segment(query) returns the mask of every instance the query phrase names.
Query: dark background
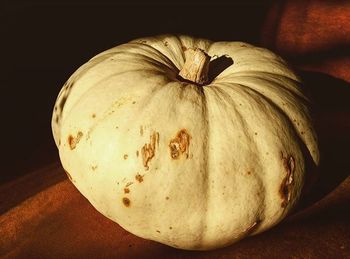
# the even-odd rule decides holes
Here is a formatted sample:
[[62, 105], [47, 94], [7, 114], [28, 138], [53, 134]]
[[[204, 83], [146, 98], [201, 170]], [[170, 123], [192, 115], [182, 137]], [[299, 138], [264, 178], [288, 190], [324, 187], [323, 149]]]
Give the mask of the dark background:
[[0, 9], [1, 78], [1, 134], [2, 166], [0, 183], [10, 180], [57, 160], [58, 154], [51, 133], [51, 115], [55, 100], [62, 85], [74, 71], [91, 57], [104, 50], [138, 37], [166, 33], [180, 33], [217, 40], [238, 40], [258, 44], [264, 19], [272, 1], [224, 1], [220, 0], [208, 2], [202, 1], [134, 1], [57, 1], [10, 1]]

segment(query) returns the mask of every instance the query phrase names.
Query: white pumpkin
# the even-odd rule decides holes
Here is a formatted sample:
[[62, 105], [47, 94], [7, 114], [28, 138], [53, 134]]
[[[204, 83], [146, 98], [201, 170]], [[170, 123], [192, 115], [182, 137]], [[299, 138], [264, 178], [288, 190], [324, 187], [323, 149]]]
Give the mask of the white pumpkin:
[[245, 237], [265, 231], [281, 221], [296, 204], [300, 196], [306, 172], [306, 161], [310, 158], [316, 166], [319, 162], [319, 152], [308, 109], [308, 101], [301, 90], [299, 80], [282, 59], [268, 50], [240, 42], [216, 42], [184, 36], [163, 35], [135, 40], [108, 50], [91, 59], [71, 76], [60, 92], [53, 113], [52, 125], [54, 138], [59, 150], [60, 159], [72, 182], [97, 210], [130, 232], [140, 237], [157, 241], [178, 248], [194, 250], [207, 250], [229, 245]]

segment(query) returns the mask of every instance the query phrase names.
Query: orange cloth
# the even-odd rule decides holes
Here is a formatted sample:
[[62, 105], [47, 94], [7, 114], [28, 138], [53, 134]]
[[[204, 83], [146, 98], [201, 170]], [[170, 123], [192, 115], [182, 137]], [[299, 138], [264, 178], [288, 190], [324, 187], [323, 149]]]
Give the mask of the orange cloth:
[[271, 49], [277, 52], [301, 68], [313, 71], [322, 72], [344, 80], [350, 83], [350, 1], [344, 1], [295, 0], [297, 1], [278, 1], [271, 9], [267, 17], [262, 33], [262, 45]]

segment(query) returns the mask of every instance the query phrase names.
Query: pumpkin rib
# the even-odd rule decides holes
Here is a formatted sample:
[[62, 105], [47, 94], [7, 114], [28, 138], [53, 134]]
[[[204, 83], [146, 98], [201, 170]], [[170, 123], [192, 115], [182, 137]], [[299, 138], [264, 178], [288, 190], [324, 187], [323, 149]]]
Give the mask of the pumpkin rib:
[[[231, 96], [230, 96], [224, 91], [218, 88], [214, 87], [209, 87], [205, 88], [205, 92], [206, 98], [211, 100], [211, 105], [221, 106], [225, 104], [230, 103], [222, 100], [232, 100]], [[241, 230], [236, 239], [238, 239], [245, 235], [245, 231], [248, 227], [256, 222], [259, 222], [263, 220], [265, 216], [264, 208], [266, 207], [265, 201], [265, 197], [261, 195], [259, 205], [256, 209], [256, 214], [252, 217], [251, 222], [247, 222], [247, 226], [240, 226]], [[234, 112], [225, 116], [228, 118], [234, 118], [239, 120], [238, 125], [242, 125], [242, 129], [248, 129], [246, 121], [235, 106], [233, 104], [231, 107]], [[255, 180], [261, 192], [265, 194], [265, 187], [264, 182], [261, 174], [254, 174], [255, 176], [254, 180]], [[245, 130], [240, 131], [245, 135], [246, 140], [252, 140], [249, 135]], [[252, 150], [257, 150], [257, 143], [253, 141], [249, 143], [255, 146]], [[208, 156], [208, 163], [218, 164], [218, 161], [212, 162]], [[262, 170], [261, 162], [257, 163], [254, 163], [255, 168], [259, 163], [259, 168]], [[233, 174], [239, 174], [242, 172], [230, 172]], [[260, 227], [259, 225], [254, 231], [258, 231]], [[226, 113], [220, 112], [220, 116], [222, 116]], [[210, 132], [210, 126], [207, 131]], [[214, 99], [211, 98], [216, 98], [216, 102]], [[235, 116], [232, 115], [235, 114]]]
[[[243, 98], [247, 98], [247, 97], [251, 99], [249, 103], [253, 100], [257, 100], [256, 99], [252, 99], [253, 97], [252, 92], [260, 99], [264, 100], [271, 107], [275, 109], [282, 118], [284, 118], [285, 122], [290, 124], [291, 123], [288, 117], [284, 112], [284, 111], [279, 108], [275, 105], [273, 101], [270, 100], [263, 95], [261, 93], [254, 90], [241, 85], [242, 86], [233, 88], [231, 84], [225, 83], [227, 84], [221, 84], [230, 88], [228, 89], [234, 89], [238, 94], [240, 90], [241, 91], [245, 93]], [[302, 147], [300, 145], [304, 142], [299, 142], [299, 150], [302, 150]], [[296, 134], [295, 129], [291, 130], [292, 134]], [[274, 217], [280, 214], [280, 212], [276, 211], [277, 214], [272, 217]], [[260, 148], [260, 152], [257, 153], [265, 153]], [[256, 149], [259, 149], [257, 145]], [[262, 182], [266, 182], [266, 178], [265, 180]], [[276, 194], [278, 193], [276, 190]], [[280, 217], [283, 215], [279, 216]]]
[[[299, 98], [299, 100], [303, 100], [304, 104], [305, 102], [309, 103], [309, 99], [302, 93], [299, 87], [294, 87], [294, 84], [295, 85], [299, 85], [302, 83], [301, 82], [287, 76], [260, 71], [239, 71], [241, 72], [236, 72], [223, 78], [222, 79], [222, 80], [227, 81], [234, 80], [238, 78], [250, 78], [259, 79], [270, 83], [273, 82], [279, 85], [279, 87], [278, 92], [281, 88], [284, 91], [290, 92], [293, 95], [297, 95]], [[280, 82], [282, 81], [278, 78], [283, 78], [287, 80], [290, 84], [287, 86], [285, 82]], [[291, 83], [293, 85], [293, 87], [291, 87]]]
[[[319, 155], [312, 150], [318, 150], [316, 138], [312, 138], [316, 133], [306, 126], [306, 125], [311, 123], [311, 118], [307, 114], [307, 109], [303, 101], [298, 98], [295, 100], [289, 102], [292, 103], [299, 103], [299, 105], [303, 107], [303, 110], [297, 109], [296, 111], [295, 106], [289, 106], [289, 109], [285, 108], [280, 104], [271, 98], [250, 86], [251, 82], [249, 84], [247, 81], [243, 83], [245, 84], [240, 84], [242, 88], [247, 88], [247, 87], [257, 93], [262, 97], [267, 100], [277, 108], [284, 114], [285, 114], [294, 130], [296, 134], [301, 140], [304, 145], [306, 145], [308, 151], [316, 164], [319, 160]], [[298, 121], [294, 121], [296, 117], [300, 118], [301, 115], [304, 121], [303, 126], [300, 119]], [[298, 124], [304, 128], [299, 130]], [[295, 98], [295, 94], [291, 94], [290, 96]], [[275, 97], [279, 97], [279, 94], [275, 94]], [[277, 91], [277, 87], [275, 90]], [[266, 84], [263, 85], [266, 86]]]
[[[290, 117], [286, 114], [284, 110], [277, 105], [273, 100], [271, 100], [266, 96], [255, 90], [248, 87], [249, 91], [253, 91], [259, 96], [263, 99], [267, 101], [268, 102], [270, 106], [274, 107], [275, 110], [279, 111], [279, 114], [291, 125], [293, 136], [296, 141], [298, 144], [300, 152], [307, 157], [311, 157], [313, 159], [314, 164], [318, 164], [317, 156], [315, 160], [312, 152], [311, 153], [310, 147], [306, 144], [309, 143], [309, 142], [302, 138], [299, 132], [295, 127]], [[300, 192], [294, 194], [294, 196], [300, 196]], [[244, 86], [241, 87], [247, 92], [247, 88], [243, 88]], [[295, 203], [298, 200], [294, 200]], [[306, 154], [304, 153], [307, 152]], [[305, 162], [304, 160], [303, 163]]]
[[[240, 122], [237, 124], [241, 125], [245, 125], [241, 127], [244, 129], [242, 132], [245, 136], [246, 139], [251, 139], [253, 138], [249, 137], [253, 135], [253, 131], [249, 132], [251, 133], [247, 133], [247, 129], [248, 131], [249, 129], [247, 122], [239, 110], [239, 106], [231, 105], [231, 107], [235, 112], [236, 116], [238, 117]], [[225, 99], [233, 101], [234, 104], [235, 102], [233, 99], [225, 90], [218, 87], [213, 87], [212, 89], [219, 97], [221, 94], [221, 97], [225, 96]], [[262, 179], [258, 173], [258, 175], [259, 181], [262, 187], [264, 193], [266, 188]], [[249, 143], [253, 143], [254, 147], [251, 149], [258, 150], [258, 146], [256, 141], [254, 141]], [[261, 206], [265, 207], [265, 199]], [[222, 101], [222, 98], [219, 98], [220, 102]], [[231, 102], [225, 102], [228, 104]], [[265, 212], [263, 212], [263, 215], [265, 215]], [[261, 220], [261, 215], [259, 215], [259, 216]], [[258, 164], [261, 164], [261, 160], [260, 163]]]
[[[57, 97], [55, 103], [56, 103], [55, 107], [59, 107], [59, 109], [55, 110], [54, 108], [53, 112], [52, 127], [53, 131], [59, 128], [59, 124], [61, 123], [61, 118], [64, 108], [65, 105], [69, 95], [71, 95], [71, 92], [76, 81], [77, 81], [86, 73], [92, 68], [98, 64], [101, 63], [107, 59], [109, 58], [108, 57], [104, 58], [103, 58], [96, 60], [95, 59], [93, 63], [88, 62], [78, 68], [69, 78], [64, 84]], [[57, 133], [54, 133], [54, 136], [56, 144], [58, 144], [58, 139], [57, 142], [55, 137]], [[63, 104], [62, 103], [63, 100], [65, 100]], [[56, 122], [56, 118], [58, 118], [57, 120]]]
[[[71, 112], [73, 108], [74, 107], [83, 99], [90, 94], [90, 91], [97, 85], [99, 85], [107, 81], [107, 80], [111, 80], [115, 77], [116, 77], [130, 73], [143, 72], [154, 72], [154, 70], [150, 69], [149, 70], [145, 69], [141, 69], [137, 70], [126, 71], [115, 73], [98, 81], [93, 84], [95, 85], [93, 85], [85, 91], [75, 100], [74, 104], [70, 105], [71, 107], [71, 109], [67, 111], [67, 110], [63, 113], [61, 114], [60, 123], [62, 124], [66, 118], [66, 114]], [[60, 133], [57, 132], [57, 133], [60, 137]], [[167, 77], [167, 75], [164, 75], [164, 77]], [[68, 97], [67, 100], [68, 102]]]

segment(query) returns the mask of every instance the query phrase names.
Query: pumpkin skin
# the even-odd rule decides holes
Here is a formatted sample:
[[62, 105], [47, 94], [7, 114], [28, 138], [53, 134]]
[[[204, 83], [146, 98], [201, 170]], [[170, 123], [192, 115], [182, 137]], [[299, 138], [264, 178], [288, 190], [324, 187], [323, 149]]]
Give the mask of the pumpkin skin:
[[[97, 210], [135, 235], [179, 248], [193, 250], [209, 250], [229, 245], [243, 238], [267, 230], [282, 220], [295, 206], [300, 196], [304, 182], [307, 159], [311, 158], [314, 164], [319, 164], [319, 152], [315, 132], [312, 125], [308, 109], [308, 100], [301, 91], [299, 79], [281, 58], [267, 50], [240, 42], [216, 42], [184, 36], [163, 35], [135, 40], [108, 50], [94, 57], [76, 71], [65, 84], [58, 96], [53, 113], [52, 122], [53, 133], [62, 164], [72, 182]], [[225, 56], [234, 62], [207, 84], [202, 86], [179, 79], [178, 74], [185, 62], [184, 49], [201, 48], [213, 58]]]

